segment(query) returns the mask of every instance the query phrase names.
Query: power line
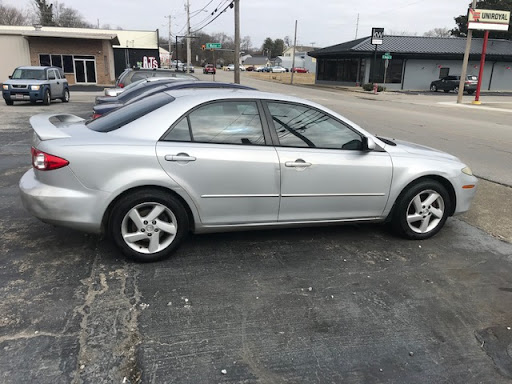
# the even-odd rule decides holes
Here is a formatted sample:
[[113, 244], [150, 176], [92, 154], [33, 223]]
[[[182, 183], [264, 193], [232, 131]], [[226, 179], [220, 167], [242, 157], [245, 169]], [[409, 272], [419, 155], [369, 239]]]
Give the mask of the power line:
[[[223, 2], [225, 3], [223, 5], [221, 1], [222, 6], [227, 3], [230, 3], [221, 11], [207, 23], [206, 24], [201, 26], [202, 27], [197, 27], [191, 32], [197, 32], [211, 24], [214, 21], [228, 9], [233, 4], [232, 0], [228, 0]], [[219, 8], [217, 8], [213, 13], [217, 12]], [[201, 25], [201, 23], [197, 24], [200, 25]]]

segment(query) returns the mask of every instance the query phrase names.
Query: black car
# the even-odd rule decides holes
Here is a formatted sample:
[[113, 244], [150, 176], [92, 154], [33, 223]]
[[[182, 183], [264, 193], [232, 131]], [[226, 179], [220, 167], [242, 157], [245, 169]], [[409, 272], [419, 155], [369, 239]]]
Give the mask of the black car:
[[227, 88], [238, 89], [255, 90], [253, 88], [237, 84], [217, 82], [195, 81], [174, 81], [166, 79], [164, 80], [148, 82], [145, 87], [139, 88], [139, 91], [128, 91], [122, 94], [118, 97], [102, 97], [102, 99], [113, 100], [113, 102], [107, 102], [98, 104], [93, 107], [93, 114], [92, 118], [95, 119], [113, 110], [157, 93], [173, 89], [198, 88]]
[[[433, 81], [430, 86], [430, 90], [433, 92], [438, 92], [436, 91], [441, 90], [447, 93], [450, 91], [458, 92], [460, 80], [460, 76], [447, 76], [437, 80]], [[476, 91], [478, 81], [478, 77], [473, 75], [467, 75], [464, 85], [464, 91], [471, 95]]]
[[123, 71], [119, 76], [116, 81], [116, 87], [122, 88], [131, 83], [139, 80], [148, 78], [157, 77], [166, 77], [179, 79], [186, 80], [198, 80], [198, 78], [192, 75], [185, 73], [178, 73], [174, 70], [158, 68], [151, 69], [139, 68], [130, 68]]

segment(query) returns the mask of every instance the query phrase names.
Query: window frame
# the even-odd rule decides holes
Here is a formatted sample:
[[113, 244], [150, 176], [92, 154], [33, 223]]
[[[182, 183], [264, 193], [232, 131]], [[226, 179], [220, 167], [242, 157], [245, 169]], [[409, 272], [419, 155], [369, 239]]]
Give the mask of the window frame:
[[[323, 110], [313, 106], [306, 104], [281, 100], [266, 99], [262, 101], [263, 106], [269, 126], [271, 137], [275, 147], [284, 148], [292, 148], [314, 150], [356, 151], [365, 152], [364, 146], [366, 136], [353, 127], [342, 120]], [[275, 125], [269, 108], [268, 103], [276, 103], [287, 104], [295, 106], [300, 106], [311, 109], [326, 115], [335, 121], [341, 124], [356, 134], [360, 137], [363, 148], [359, 149], [330, 148], [302, 146], [295, 146], [281, 145]]]
[[[227, 145], [260, 147], [273, 146], [273, 140], [265, 111], [262, 104], [262, 100], [250, 98], [235, 98], [219, 99], [207, 101], [197, 105], [186, 112], [174, 121], [166, 132], [160, 137], [159, 142], [172, 143], [174, 142], [179, 143], [184, 143], [208, 145]], [[264, 144], [224, 143], [208, 142], [196, 141], [194, 140], [194, 136], [190, 122], [190, 114], [199, 109], [208, 105], [213, 104], [221, 103], [224, 102], [232, 102], [255, 103], [257, 108], [260, 119], [262, 131], [263, 131]], [[190, 141], [176, 140], [165, 140], [166, 136], [171, 133], [175, 126], [181, 122], [183, 118], [187, 119], [190, 137]]]

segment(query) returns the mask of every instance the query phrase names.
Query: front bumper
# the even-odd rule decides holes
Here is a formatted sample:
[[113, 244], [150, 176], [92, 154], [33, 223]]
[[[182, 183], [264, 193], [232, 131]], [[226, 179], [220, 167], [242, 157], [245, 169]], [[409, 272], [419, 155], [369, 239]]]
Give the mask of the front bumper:
[[107, 204], [108, 193], [88, 189], [81, 184], [70, 170], [65, 168], [48, 172], [55, 173], [50, 178], [64, 181], [62, 186], [56, 186], [43, 183], [36, 177], [35, 170], [31, 169], [24, 174], [19, 182], [20, 194], [23, 205], [28, 212], [44, 222], [92, 233], [100, 233], [103, 215]]
[[[456, 197], [456, 205], [454, 215], [458, 215], [468, 211], [471, 205], [473, 199], [476, 193], [477, 185], [479, 180], [474, 176], [472, 176], [461, 173], [459, 177], [453, 181], [453, 186], [455, 191]], [[474, 188], [464, 188], [464, 186], [469, 186], [474, 184]]]
[[24, 89], [18, 89], [20, 90], [15, 89], [3, 90], [2, 93], [4, 99], [12, 101], [35, 101], [43, 99], [43, 90], [42, 87], [39, 91], [35, 91]]

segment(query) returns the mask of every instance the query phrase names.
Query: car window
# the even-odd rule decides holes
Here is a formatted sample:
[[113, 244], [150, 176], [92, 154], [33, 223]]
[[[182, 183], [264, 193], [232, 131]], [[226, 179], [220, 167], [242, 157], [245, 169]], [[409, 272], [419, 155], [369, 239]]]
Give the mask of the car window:
[[467, 78], [468, 80], [472, 80], [476, 81], [478, 80], [477, 76], [472, 75], [468, 75]]
[[[171, 102], [176, 99], [165, 93], [161, 92], [143, 99], [137, 102], [132, 103], [112, 111], [94, 120], [90, 120], [86, 124], [89, 129], [99, 132], [109, 132], [118, 129], [123, 126]], [[141, 127], [141, 129], [146, 129], [146, 127]]]
[[[252, 145], [265, 145], [265, 142], [262, 125], [258, 109], [255, 102], [240, 101], [219, 101], [221, 102], [210, 103], [193, 110], [188, 116], [188, 121], [184, 119], [174, 126], [172, 130], [165, 136], [164, 140], [169, 141], [178, 141], [191, 140], [195, 142], [208, 143]], [[190, 124], [190, 134], [186, 133], [188, 124]]]
[[130, 80], [132, 83], [137, 81], [153, 77], [153, 75], [152, 73], [144, 72], [138, 72], [132, 76]]
[[25, 79], [42, 80], [46, 80], [46, 76], [45, 71], [44, 69], [26, 69], [18, 68], [13, 72], [12, 79]]
[[310, 147], [328, 149], [362, 150], [363, 144], [361, 135], [354, 131], [344, 124], [322, 112], [316, 109], [303, 105], [287, 103], [273, 102], [269, 102], [268, 106], [277, 135], [281, 146], [292, 147]]
[[56, 78], [55, 71], [51, 70], [48, 70], [48, 80], [55, 80]]

